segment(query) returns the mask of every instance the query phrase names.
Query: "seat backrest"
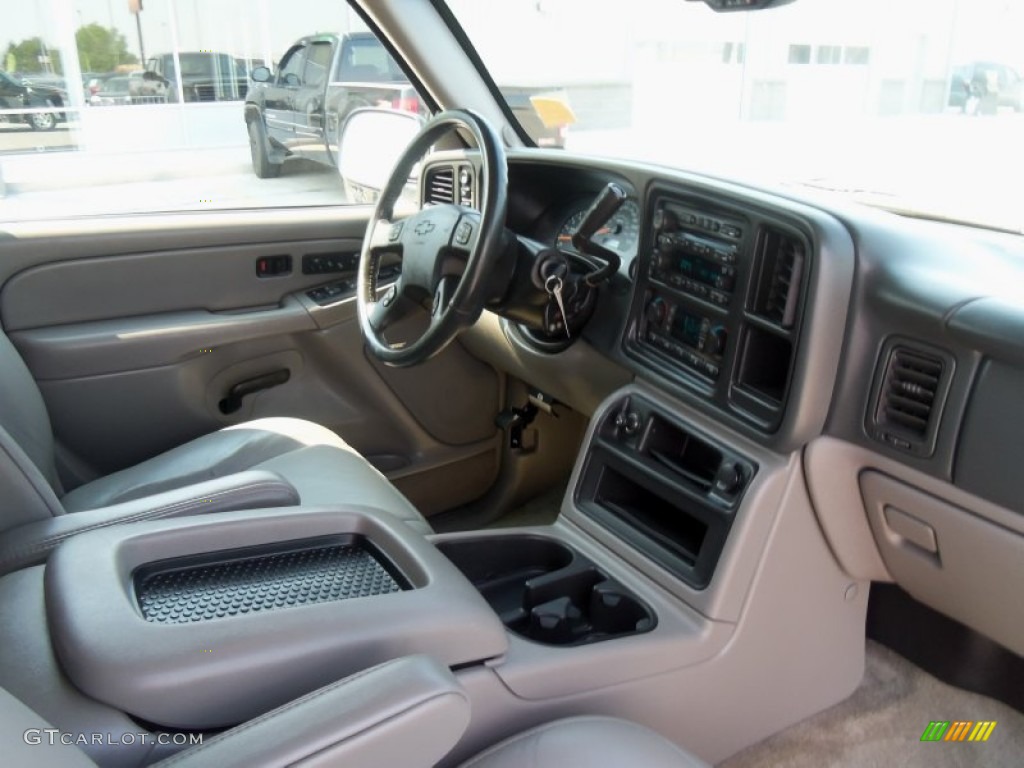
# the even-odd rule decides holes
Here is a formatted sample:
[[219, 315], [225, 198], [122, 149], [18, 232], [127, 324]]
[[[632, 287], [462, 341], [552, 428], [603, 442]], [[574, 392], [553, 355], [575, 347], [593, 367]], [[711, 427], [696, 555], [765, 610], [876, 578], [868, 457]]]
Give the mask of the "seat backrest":
[[5, 690], [0, 688], [0, 740], [4, 745], [4, 765], [30, 765], [42, 768], [95, 768], [95, 764], [85, 754], [72, 744], [65, 744], [59, 731]]
[[40, 390], [20, 355], [5, 334], [0, 331], [0, 498], [7, 502], [0, 511], [0, 530], [49, 514], [58, 514], [62, 511], [56, 499], [63, 492], [56, 469], [54, 442], [50, 420]]
[[36, 383], [20, 355], [5, 334], [0, 331], [0, 425], [24, 451], [58, 494], [60, 489], [54, 461], [54, 444], [51, 425], [44, 401]]

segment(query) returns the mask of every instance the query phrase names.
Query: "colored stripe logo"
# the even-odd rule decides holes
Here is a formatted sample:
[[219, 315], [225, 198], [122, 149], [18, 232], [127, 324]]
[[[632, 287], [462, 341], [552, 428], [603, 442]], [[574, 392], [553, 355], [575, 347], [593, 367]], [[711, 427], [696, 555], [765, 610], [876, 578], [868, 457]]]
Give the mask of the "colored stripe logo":
[[962, 741], [981, 742], [988, 741], [997, 723], [996, 721], [931, 721], [923, 732], [920, 741], [925, 742], [949, 741], [964, 742]]

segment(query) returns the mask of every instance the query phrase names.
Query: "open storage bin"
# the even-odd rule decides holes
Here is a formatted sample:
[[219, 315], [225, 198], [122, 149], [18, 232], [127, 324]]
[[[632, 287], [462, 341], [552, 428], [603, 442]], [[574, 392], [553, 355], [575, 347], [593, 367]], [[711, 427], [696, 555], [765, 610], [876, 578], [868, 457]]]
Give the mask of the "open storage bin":
[[[597, 429], [574, 492], [577, 508], [695, 589], [703, 589], [710, 583], [744, 492], [758, 469], [754, 463], [706, 434], [674, 418], [642, 397], [628, 396], [607, 412]], [[633, 429], [623, 428], [632, 422]]]
[[622, 585], [610, 578], [587, 558], [558, 541], [537, 535], [522, 534], [478, 537], [437, 542], [438, 549], [473, 583], [511, 631], [537, 642], [553, 645], [582, 645], [610, 638], [646, 632], [656, 626], [656, 617], [648, 607]]
[[165, 623], [187, 623], [333, 601], [382, 595], [410, 588], [409, 581], [364, 536], [338, 535], [271, 545], [251, 549], [209, 553], [148, 563], [135, 571], [133, 581], [139, 607], [146, 621]]

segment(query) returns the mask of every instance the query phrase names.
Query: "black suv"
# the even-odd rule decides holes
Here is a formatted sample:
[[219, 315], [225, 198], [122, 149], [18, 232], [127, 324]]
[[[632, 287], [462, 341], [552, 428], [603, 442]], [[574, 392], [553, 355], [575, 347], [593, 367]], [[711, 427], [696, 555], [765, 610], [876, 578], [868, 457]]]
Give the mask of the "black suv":
[[[12, 122], [25, 122], [35, 130], [45, 131], [54, 129], [58, 122], [65, 119], [64, 105], [66, 100], [66, 93], [60, 89], [41, 85], [33, 85], [23, 84], [6, 72], [0, 71], [0, 119]], [[52, 107], [53, 111], [35, 112], [27, 114], [7, 111], [38, 108], [46, 109]]]

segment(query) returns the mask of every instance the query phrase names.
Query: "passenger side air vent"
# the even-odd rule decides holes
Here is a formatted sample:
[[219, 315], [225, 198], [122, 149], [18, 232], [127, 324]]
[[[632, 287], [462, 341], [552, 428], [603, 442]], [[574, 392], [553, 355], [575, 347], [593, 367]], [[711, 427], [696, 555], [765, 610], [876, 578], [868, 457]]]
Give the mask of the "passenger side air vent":
[[879, 383], [872, 421], [875, 438], [903, 451], [925, 456], [932, 453], [948, 377], [946, 373], [947, 364], [942, 357], [902, 345], [897, 345], [890, 348], [884, 371]]
[[452, 165], [434, 167], [428, 170], [425, 187], [425, 204], [451, 204], [456, 201], [455, 186], [455, 170]]
[[760, 232], [756, 261], [758, 268], [757, 279], [754, 289], [752, 313], [784, 328], [792, 328], [797, 318], [800, 294], [800, 287], [805, 261], [805, 249], [801, 240], [781, 231], [766, 227]]

